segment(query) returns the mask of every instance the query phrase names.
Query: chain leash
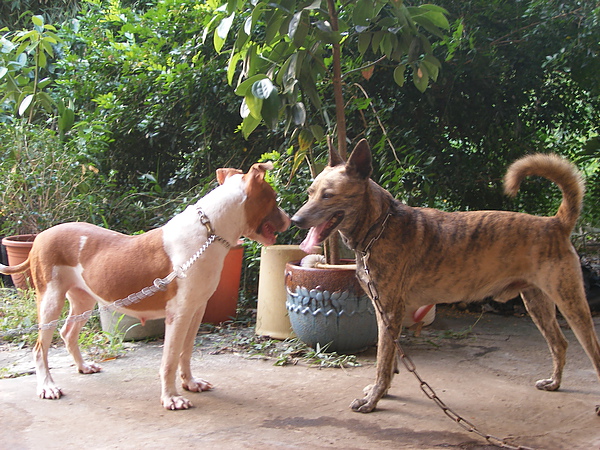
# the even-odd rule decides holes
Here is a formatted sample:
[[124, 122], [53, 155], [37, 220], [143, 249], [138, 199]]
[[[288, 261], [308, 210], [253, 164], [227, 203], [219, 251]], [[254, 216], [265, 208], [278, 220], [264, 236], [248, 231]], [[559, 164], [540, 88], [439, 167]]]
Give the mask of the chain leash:
[[365, 248], [361, 253], [361, 258], [369, 295], [379, 314], [388, 333], [395, 345], [399, 358], [407, 370], [414, 375], [418, 382], [423, 393], [439, 407], [444, 413], [448, 417], [468, 432], [474, 433], [485, 439], [489, 443], [498, 447], [516, 450], [533, 450], [532, 448], [523, 446], [514, 446], [510, 444], [505, 440], [489, 434], [484, 433], [477, 428], [474, 424], [457, 413], [443, 402], [436, 393], [434, 389], [420, 376], [414, 363], [403, 349], [398, 339], [395, 338], [387, 315], [384, 310], [374, 282], [371, 276], [368, 264], [371, 247], [382, 235], [389, 219], [393, 214], [389, 210], [381, 225], [379, 233], [373, 238], [369, 242]]
[[176, 266], [170, 274], [163, 278], [156, 278], [151, 285], [146, 287], [135, 293], [106, 305], [101, 305], [95, 310], [90, 310], [78, 315], [73, 315], [61, 320], [57, 319], [44, 324], [29, 327], [10, 330], [6, 332], [0, 333], [0, 339], [56, 328], [63, 325], [81, 321], [86, 321], [93, 317], [98, 316], [101, 311], [115, 311], [119, 308], [124, 308], [138, 302], [155, 294], [160, 291], [165, 291], [169, 285], [177, 278], [185, 278], [187, 272], [190, 268], [203, 254], [213, 242], [218, 241], [224, 245], [228, 250], [231, 246], [230, 243], [219, 235], [215, 234], [207, 217], [200, 207], [197, 207], [197, 211], [200, 216], [201, 223], [207, 228], [209, 236], [205, 242], [195, 254], [181, 266]]

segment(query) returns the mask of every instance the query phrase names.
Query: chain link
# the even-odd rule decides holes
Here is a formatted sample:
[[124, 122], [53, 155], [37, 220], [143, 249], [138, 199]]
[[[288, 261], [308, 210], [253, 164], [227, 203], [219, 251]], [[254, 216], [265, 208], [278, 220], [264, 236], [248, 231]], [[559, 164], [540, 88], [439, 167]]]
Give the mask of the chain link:
[[165, 291], [170, 283], [176, 278], [185, 278], [187, 272], [193, 264], [197, 261], [213, 242], [218, 241], [222, 243], [226, 248], [230, 248], [229, 242], [220, 236], [215, 235], [208, 219], [202, 210], [198, 207], [198, 212], [201, 217], [201, 223], [205, 225], [210, 234], [205, 242], [195, 254], [185, 263], [181, 266], [176, 266], [170, 274], [163, 278], [156, 278], [151, 286], [144, 287], [136, 293], [131, 294], [123, 299], [119, 299], [109, 304], [100, 306], [95, 310], [89, 310], [77, 315], [72, 315], [63, 320], [58, 319], [42, 324], [25, 328], [19, 328], [0, 333], [0, 339], [17, 336], [50, 329], [54, 329], [60, 326], [80, 321], [86, 321], [93, 317], [98, 316], [101, 311], [115, 311], [120, 308], [124, 308], [151, 296], [160, 291]]
[[387, 315], [383, 309], [375, 284], [372, 279], [368, 265], [368, 261], [372, 245], [381, 237], [384, 231], [388, 220], [393, 213], [388, 212], [381, 226], [379, 233], [371, 239], [361, 254], [362, 264], [369, 296], [372, 300], [387, 331], [394, 343], [400, 360], [408, 372], [412, 373], [418, 381], [422, 392], [438, 406], [444, 413], [448, 417], [468, 432], [477, 434], [491, 444], [501, 448], [505, 448], [515, 450], [534, 450], [529, 447], [511, 445], [503, 439], [482, 432], [472, 423], [457, 413], [440, 399], [433, 388], [425, 381], [421, 377], [418, 372], [416, 366], [412, 360], [403, 349], [398, 339], [396, 339], [393, 332]]

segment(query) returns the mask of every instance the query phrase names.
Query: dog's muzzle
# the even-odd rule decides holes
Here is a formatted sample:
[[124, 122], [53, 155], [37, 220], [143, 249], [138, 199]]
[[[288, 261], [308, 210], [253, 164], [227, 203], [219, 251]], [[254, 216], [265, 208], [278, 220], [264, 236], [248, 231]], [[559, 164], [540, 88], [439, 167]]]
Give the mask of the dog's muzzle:
[[296, 215], [295, 215], [291, 218], [291, 222], [297, 227], [303, 229], [308, 228], [310, 227], [306, 225], [306, 221], [304, 217]]

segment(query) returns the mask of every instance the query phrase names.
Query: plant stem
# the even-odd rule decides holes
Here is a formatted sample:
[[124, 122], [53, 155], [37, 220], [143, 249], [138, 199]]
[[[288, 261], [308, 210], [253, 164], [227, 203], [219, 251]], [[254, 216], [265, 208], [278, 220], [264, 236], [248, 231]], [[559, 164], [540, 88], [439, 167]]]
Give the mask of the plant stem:
[[[346, 133], [346, 126], [344, 106], [342, 86], [341, 59], [341, 49], [338, 41], [334, 40], [332, 51], [333, 63], [333, 83], [334, 97], [336, 109], [336, 118], [338, 141], [338, 149], [339, 153], [345, 160], [347, 156]], [[338, 11], [335, 9], [334, 0], [328, 0], [328, 10], [332, 29], [334, 33], [339, 31], [338, 20]]]

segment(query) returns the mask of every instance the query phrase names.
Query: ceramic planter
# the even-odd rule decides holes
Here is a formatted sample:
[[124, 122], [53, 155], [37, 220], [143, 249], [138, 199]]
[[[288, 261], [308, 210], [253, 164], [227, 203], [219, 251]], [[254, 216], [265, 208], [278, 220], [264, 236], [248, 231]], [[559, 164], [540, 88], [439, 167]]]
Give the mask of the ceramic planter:
[[342, 353], [359, 352], [377, 343], [377, 324], [373, 305], [358, 283], [354, 270], [342, 269], [328, 269], [301, 267], [295, 262], [286, 264], [285, 282], [287, 297], [286, 305], [293, 330], [300, 340], [314, 348], [317, 343], [322, 347], [329, 343], [327, 350]]
[[[276, 339], [286, 339], [294, 336], [286, 305], [286, 290], [284, 280], [286, 265], [289, 261], [298, 260], [306, 256], [305, 252], [299, 249], [299, 245], [274, 245], [261, 248], [260, 269], [258, 291], [257, 318], [255, 331], [257, 335], [270, 337]], [[315, 246], [314, 253], [320, 253], [322, 249]]]
[[[27, 259], [35, 238], [35, 234], [24, 234], [2, 238], [2, 244], [6, 249], [8, 261], [8, 265], [16, 265], [23, 262]], [[28, 280], [29, 276], [29, 270], [28, 272], [11, 275], [11, 278], [16, 288], [21, 289], [27, 289], [29, 286]]]

